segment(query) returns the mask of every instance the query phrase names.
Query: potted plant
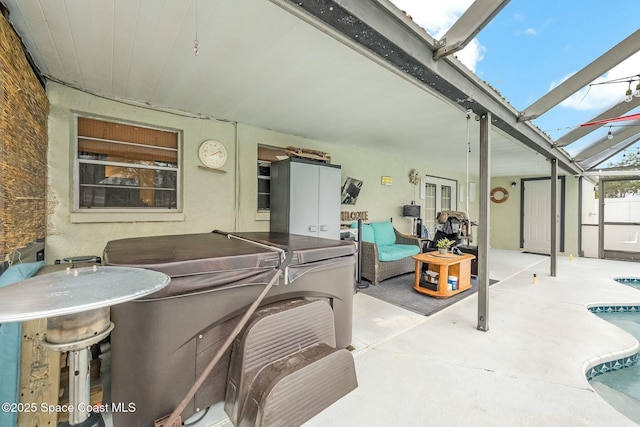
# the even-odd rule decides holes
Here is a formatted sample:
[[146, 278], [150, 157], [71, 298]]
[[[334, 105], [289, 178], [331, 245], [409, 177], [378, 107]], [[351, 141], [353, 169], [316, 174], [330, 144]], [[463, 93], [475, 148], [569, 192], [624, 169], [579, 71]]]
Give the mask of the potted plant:
[[436, 244], [437, 249], [438, 247], [438, 252], [441, 254], [446, 254], [448, 250], [452, 245], [456, 243], [454, 240], [449, 239], [445, 237], [446, 238], [439, 239]]

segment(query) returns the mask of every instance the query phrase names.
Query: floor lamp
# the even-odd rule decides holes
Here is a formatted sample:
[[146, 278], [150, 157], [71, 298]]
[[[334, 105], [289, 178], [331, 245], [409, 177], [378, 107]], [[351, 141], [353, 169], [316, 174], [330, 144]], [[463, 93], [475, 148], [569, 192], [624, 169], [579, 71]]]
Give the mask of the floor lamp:
[[[417, 205], [412, 202], [412, 204], [403, 206], [403, 217], [412, 218], [412, 227], [417, 237], [421, 237], [422, 233], [421, 232], [422, 225], [421, 216], [421, 209], [420, 205]], [[415, 224], [417, 219], [417, 225]]]

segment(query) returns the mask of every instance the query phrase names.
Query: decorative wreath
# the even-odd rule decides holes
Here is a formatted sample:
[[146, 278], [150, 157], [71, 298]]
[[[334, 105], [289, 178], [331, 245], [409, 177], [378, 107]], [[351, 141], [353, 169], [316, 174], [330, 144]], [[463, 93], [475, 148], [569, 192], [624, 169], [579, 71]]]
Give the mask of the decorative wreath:
[[[501, 187], [496, 187], [491, 190], [490, 197], [491, 201], [495, 203], [502, 203], [506, 201], [509, 197], [509, 193], [508, 192], [505, 188]], [[502, 197], [498, 198], [496, 198], [496, 193], [502, 193]]]

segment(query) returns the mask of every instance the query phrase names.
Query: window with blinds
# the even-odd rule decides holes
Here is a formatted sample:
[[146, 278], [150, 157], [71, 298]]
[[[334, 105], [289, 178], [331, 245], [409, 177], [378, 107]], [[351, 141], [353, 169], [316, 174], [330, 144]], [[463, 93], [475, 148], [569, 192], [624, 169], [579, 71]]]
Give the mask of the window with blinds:
[[177, 209], [179, 205], [179, 155], [179, 134], [175, 131], [150, 128], [84, 117], [77, 117], [77, 179], [76, 206], [80, 209], [100, 208], [165, 209]]

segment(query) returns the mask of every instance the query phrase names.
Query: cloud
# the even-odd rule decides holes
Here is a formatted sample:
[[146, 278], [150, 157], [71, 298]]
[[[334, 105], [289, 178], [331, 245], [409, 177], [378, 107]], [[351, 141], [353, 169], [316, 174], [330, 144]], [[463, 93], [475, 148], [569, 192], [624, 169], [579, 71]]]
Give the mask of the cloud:
[[529, 36], [533, 36], [537, 35], [537, 33], [536, 29], [530, 27], [525, 30], [516, 32], [516, 36], [522, 36], [520, 35]]
[[[614, 83], [612, 84], [602, 84], [584, 88], [574, 94], [561, 103], [560, 105], [566, 108], [583, 111], [594, 110], [602, 110], [620, 102], [624, 99], [626, 91], [628, 87], [628, 83]], [[631, 76], [636, 76], [640, 67], [640, 51], [616, 66], [591, 83], [598, 83]], [[571, 73], [558, 82], [553, 82], [549, 88], [552, 89], [573, 75], [575, 73]], [[631, 89], [634, 90], [637, 82], [634, 82]]]
[[455, 54], [459, 61], [460, 61], [471, 70], [475, 73], [477, 63], [481, 61], [484, 57], [485, 51], [486, 53], [486, 48], [479, 43], [477, 39], [473, 39], [465, 48]]
[[[428, 32], [432, 36], [437, 40], [441, 38], [446, 32], [457, 20], [468, 7], [472, 4], [473, 0], [449, 0], [445, 2], [441, 2], [410, 0], [391, 0], [395, 6], [412, 17], [414, 21]], [[466, 66], [470, 69], [475, 72], [476, 66], [479, 61], [483, 59], [486, 48], [480, 44], [476, 37], [463, 49], [454, 55]]]

